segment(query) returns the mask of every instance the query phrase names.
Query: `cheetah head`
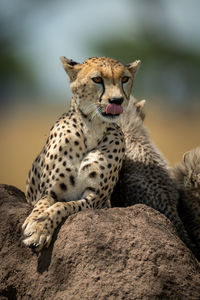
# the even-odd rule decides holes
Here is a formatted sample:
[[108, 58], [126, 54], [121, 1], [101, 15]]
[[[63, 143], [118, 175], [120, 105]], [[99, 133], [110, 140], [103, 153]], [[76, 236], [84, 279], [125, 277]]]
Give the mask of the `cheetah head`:
[[95, 58], [91, 58], [82, 63], [77, 63], [62, 56], [61, 58], [64, 68], [68, 75], [70, 80], [70, 87], [74, 98], [81, 112], [92, 119], [96, 117], [100, 118], [104, 121], [109, 122], [117, 122], [120, 116], [126, 108], [129, 100], [134, 78], [140, 64], [139, 60], [133, 62], [127, 65], [125, 65], [120, 62], [110, 58], [105, 57]]

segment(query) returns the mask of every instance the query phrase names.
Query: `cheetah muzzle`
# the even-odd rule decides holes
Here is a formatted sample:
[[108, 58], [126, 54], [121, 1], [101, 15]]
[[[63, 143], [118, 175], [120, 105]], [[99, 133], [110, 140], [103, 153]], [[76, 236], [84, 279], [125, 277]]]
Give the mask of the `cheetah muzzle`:
[[71, 106], [68, 113], [64, 113], [50, 130], [50, 134], [41, 152], [35, 160], [29, 173], [26, 188], [26, 194], [27, 200], [34, 208], [25, 221], [22, 227], [25, 238], [24, 244], [39, 251], [45, 246], [49, 247], [54, 231], [64, 218], [85, 209], [102, 208], [106, 203], [110, 204], [110, 197], [118, 178], [125, 152], [125, 146], [123, 134], [117, 123], [128, 104], [135, 75], [141, 61], [135, 61], [127, 66], [113, 59], [105, 57], [97, 58], [91, 58], [80, 64], [61, 56], [64, 68], [69, 77], [72, 96]]

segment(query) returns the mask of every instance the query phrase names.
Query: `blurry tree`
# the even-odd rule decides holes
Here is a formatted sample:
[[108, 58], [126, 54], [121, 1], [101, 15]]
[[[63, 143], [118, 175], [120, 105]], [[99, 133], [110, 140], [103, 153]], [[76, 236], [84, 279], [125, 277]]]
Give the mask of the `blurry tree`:
[[[4, 0], [1, 4], [0, 17], [0, 88], [0, 105], [8, 105], [11, 98], [13, 103], [15, 97], [33, 94], [37, 90], [35, 84], [35, 78], [36, 74], [33, 72], [31, 64], [28, 57], [26, 57], [17, 51], [19, 44], [23, 42], [24, 20], [46, 5], [50, 6], [51, 4], [55, 5], [53, 0], [28, 0], [30, 1], [22, 0], [16, 0], [16, 2], [8, 1]], [[27, 98], [31, 101], [31, 96]]]
[[15, 56], [14, 52], [15, 44], [15, 39], [5, 38], [0, 38], [0, 80], [1, 84], [0, 89], [0, 104], [4, 104], [3, 102], [8, 100], [8, 98], [13, 96], [19, 89], [28, 85], [32, 86], [34, 82], [34, 76], [31, 69], [21, 57]]

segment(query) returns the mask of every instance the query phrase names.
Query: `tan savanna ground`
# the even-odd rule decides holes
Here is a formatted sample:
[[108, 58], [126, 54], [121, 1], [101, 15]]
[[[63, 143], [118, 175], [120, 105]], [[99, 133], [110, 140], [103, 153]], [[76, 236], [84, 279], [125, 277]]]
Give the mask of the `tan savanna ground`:
[[[65, 106], [48, 109], [39, 106], [31, 109], [13, 114], [1, 115], [0, 126], [0, 183], [4, 183], [14, 185], [25, 191], [25, 184], [28, 171], [34, 159], [40, 151], [48, 135], [50, 127], [65, 110]], [[190, 113], [180, 114], [163, 108], [159, 108], [152, 104], [148, 103], [146, 109], [146, 117], [145, 124], [148, 128], [154, 141], [160, 150], [171, 164], [181, 160], [183, 153], [199, 145], [200, 145], [200, 110]]]

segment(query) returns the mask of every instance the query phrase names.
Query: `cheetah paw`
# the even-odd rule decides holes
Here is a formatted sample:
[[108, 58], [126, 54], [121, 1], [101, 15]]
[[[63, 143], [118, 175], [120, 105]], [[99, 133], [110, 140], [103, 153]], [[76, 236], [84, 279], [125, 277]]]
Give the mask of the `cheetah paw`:
[[49, 219], [47, 218], [49, 217], [44, 214], [41, 215], [36, 218], [32, 218], [28, 217], [25, 221], [22, 227], [23, 231], [24, 229], [23, 235], [24, 233], [25, 238], [23, 241], [24, 244], [29, 247], [36, 250], [36, 251], [40, 251], [44, 246], [49, 247], [52, 237], [53, 233], [53, 229], [51, 228], [51, 224]]

